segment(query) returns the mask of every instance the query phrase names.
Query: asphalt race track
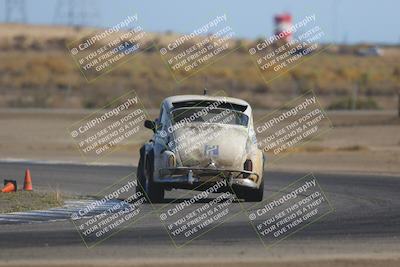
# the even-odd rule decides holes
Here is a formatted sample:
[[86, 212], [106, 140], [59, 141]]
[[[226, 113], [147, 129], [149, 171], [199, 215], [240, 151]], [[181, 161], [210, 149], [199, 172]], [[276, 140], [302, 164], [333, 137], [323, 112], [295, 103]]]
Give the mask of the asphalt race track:
[[[346, 255], [384, 253], [398, 253], [400, 249], [400, 177], [351, 174], [352, 175], [313, 173], [335, 210], [317, 222], [308, 226], [271, 248], [265, 249], [250, 224], [246, 215], [242, 213], [201, 237], [181, 248], [175, 248], [156, 214], [148, 216], [136, 224], [130, 226], [104, 242], [91, 249], [86, 248], [76, 230], [70, 221], [65, 219], [47, 222], [18, 223], [8, 222], [0, 225], [0, 260], [8, 259], [37, 260], [50, 259], [148, 259], [164, 257], [169, 258], [266, 258], [342, 254]], [[0, 176], [9, 179], [17, 179], [21, 184], [25, 167], [31, 170], [34, 188], [50, 190], [58, 189], [69, 194], [86, 195], [94, 195], [120, 178], [136, 171], [134, 167], [120, 166], [92, 166], [63, 164], [0, 163]], [[305, 175], [306, 173], [267, 172], [264, 196], [270, 196], [288, 184]], [[167, 193], [167, 198], [174, 199], [178, 193], [174, 191]], [[240, 203], [233, 203], [235, 209], [241, 210]]]

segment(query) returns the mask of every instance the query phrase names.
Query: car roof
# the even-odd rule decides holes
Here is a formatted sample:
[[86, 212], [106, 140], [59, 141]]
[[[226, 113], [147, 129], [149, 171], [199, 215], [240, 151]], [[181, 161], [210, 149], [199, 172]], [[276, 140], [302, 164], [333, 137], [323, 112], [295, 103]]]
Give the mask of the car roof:
[[245, 101], [241, 99], [229, 97], [221, 96], [198, 95], [197, 95], [175, 95], [177, 96], [172, 96], [165, 98], [163, 102], [169, 110], [173, 107], [173, 103], [189, 101], [219, 101], [224, 98], [225, 98], [228, 103], [243, 105], [248, 107], [247, 110], [250, 110], [251, 108], [248, 102]]

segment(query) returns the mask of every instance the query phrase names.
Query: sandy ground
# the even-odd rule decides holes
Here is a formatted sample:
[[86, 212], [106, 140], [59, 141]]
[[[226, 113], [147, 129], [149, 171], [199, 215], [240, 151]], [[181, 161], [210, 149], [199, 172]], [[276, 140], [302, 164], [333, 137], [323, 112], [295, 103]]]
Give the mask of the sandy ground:
[[354, 258], [321, 259], [312, 259], [299, 261], [299, 259], [279, 261], [279, 260], [274, 261], [256, 260], [249, 261], [237, 260], [219, 260], [211, 262], [199, 259], [195, 259], [188, 261], [183, 260], [175, 261], [166, 260], [160, 261], [155, 260], [151, 261], [125, 261], [121, 260], [115, 261], [87, 261], [42, 261], [36, 262], [24, 261], [0, 264], [0, 267], [5, 266], [12, 266], [16, 267], [23, 266], [52, 266], [57, 267], [76, 266], [80, 267], [87, 266], [109, 266], [111, 265], [116, 267], [125, 266], [146, 267], [154, 266], [177, 267], [189, 266], [194, 267], [237, 267], [241, 266], [256, 267], [321, 267], [341, 266], [352, 267], [367, 267], [376, 266], [395, 267], [399, 266], [400, 262], [399, 258], [395, 257], [385, 258], [352, 257]]
[[[333, 129], [277, 161], [268, 164], [267, 170], [345, 172], [393, 174], [400, 174], [400, 120], [396, 119], [396, 112], [374, 111], [372, 112], [333, 112], [328, 114], [334, 125]], [[26, 110], [0, 109], [0, 160], [9, 160], [66, 161], [72, 162], [106, 164], [119, 164], [137, 165], [138, 148], [151, 136], [151, 132], [146, 130], [107, 156], [100, 159], [82, 157], [68, 132], [67, 128], [91, 112], [89, 111], [53, 110]], [[264, 112], [255, 112], [256, 116]]]

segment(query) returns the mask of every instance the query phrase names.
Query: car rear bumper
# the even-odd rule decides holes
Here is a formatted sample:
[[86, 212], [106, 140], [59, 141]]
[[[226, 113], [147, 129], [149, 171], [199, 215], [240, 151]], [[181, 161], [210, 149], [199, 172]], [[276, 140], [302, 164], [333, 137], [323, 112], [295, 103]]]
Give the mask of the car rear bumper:
[[260, 178], [258, 174], [254, 172], [241, 170], [215, 169], [205, 168], [183, 167], [178, 167], [176, 168], [170, 168], [160, 169], [160, 179], [155, 182], [164, 183], [179, 183], [188, 184], [209, 183], [216, 182], [222, 180], [227, 180], [230, 185], [234, 185], [246, 187], [251, 188], [258, 188], [258, 184], [248, 177], [251, 176], [256, 176], [256, 182]]

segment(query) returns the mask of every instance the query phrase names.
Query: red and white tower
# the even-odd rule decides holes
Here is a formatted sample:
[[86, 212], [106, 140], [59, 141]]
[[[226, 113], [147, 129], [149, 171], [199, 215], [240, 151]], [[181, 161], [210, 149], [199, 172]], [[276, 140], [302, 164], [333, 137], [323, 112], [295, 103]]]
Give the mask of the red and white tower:
[[275, 35], [282, 36], [284, 36], [280, 39], [283, 40], [286, 42], [288, 42], [292, 40], [292, 33], [289, 31], [292, 25], [292, 15], [289, 13], [283, 13], [275, 16], [274, 21], [275, 19]]

